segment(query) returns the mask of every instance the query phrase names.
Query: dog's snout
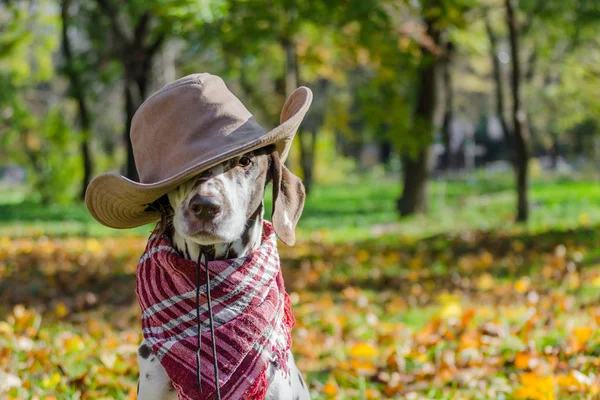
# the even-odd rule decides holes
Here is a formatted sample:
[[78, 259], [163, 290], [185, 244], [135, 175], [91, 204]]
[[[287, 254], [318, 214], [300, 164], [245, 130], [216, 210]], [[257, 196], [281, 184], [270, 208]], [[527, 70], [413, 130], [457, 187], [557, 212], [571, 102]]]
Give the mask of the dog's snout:
[[212, 220], [215, 216], [219, 214], [221, 210], [221, 206], [217, 199], [213, 196], [207, 196], [195, 195], [190, 201], [189, 208], [198, 219], [207, 221]]

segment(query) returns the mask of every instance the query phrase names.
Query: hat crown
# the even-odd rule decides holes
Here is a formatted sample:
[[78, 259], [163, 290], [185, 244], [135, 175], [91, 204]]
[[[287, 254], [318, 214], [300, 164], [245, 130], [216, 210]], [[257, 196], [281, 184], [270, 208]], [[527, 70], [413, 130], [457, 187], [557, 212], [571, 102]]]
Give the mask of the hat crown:
[[265, 130], [255, 121], [252, 115], [241, 102], [227, 87], [221, 78], [207, 73], [188, 75], [168, 84], [149, 97], [139, 108], [133, 117], [130, 134], [135, 162], [141, 183], [148, 184], [157, 183], [175, 176], [197, 164], [200, 158], [205, 159], [210, 158], [213, 152], [226, 146], [234, 148], [243, 143], [257, 138], [265, 134]]

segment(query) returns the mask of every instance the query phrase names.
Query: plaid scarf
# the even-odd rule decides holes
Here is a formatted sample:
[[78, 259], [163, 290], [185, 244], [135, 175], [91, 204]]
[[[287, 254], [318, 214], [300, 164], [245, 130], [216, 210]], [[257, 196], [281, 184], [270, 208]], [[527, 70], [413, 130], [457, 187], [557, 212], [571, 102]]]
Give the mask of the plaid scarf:
[[[285, 290], [276, 245], [276, 237], [271, 223], [265, 221], [261, 245], [246, 257], [208, 262], [210, 281], [221, 395], [225, 399], [263, 399], [268, 385], [266, 374], [269, 363], [274, 362], [287, 373], [287, 353], [291, 346], [291, 329], [294, 324], [289, 298]], [[162, 364], [181, 399], [212, 399], [215, 393], [213, 363], [206, 297], [206, 270], [202, 272], [200, 305], [201, 335], [201, 362], [202, 394], [198, 389], [196, 367], [197, 336], [196, 313], [196, 290], [197, 264], [180, 256], [166, 236], [159, 236], [155, 229], [140, 260], [137, 271], [137, 297], [142, 310], [143, 335]]]

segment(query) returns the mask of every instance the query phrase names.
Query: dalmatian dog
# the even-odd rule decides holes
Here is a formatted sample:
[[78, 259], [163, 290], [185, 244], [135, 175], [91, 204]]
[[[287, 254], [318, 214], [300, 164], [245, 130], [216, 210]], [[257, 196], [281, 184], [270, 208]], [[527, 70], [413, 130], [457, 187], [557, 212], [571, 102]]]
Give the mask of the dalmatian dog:
[[[243, 257], [260, 245], [262, 234], [264, 207], [263, 199], [266, 185], [273, 181], [274, 200], [281, 189], [288, 194], [273, 202], [279, 209], [273, 220], [275, 227], [280, 223], [293, 238], [293, 230], [304, 205], [304, 188], [300, 180], [280, 163], [278, 154], [272, 145], [245, 154], [217, 165], [184, 182], [154, 204], [162, 213], [161, 225], [181, 256], [189, 260], [198, 260], [201, 248], [210, 253], [215, 260]], [[142, 400], [177, 399], [177, 395], [164, 369], [146, 341], [142, 341], [138, 351], [139, 375], [138, 398]], [[300, 400], [310, 399], [309, 391], [290, 351], [288, 355], [288, 374], [274, 364], [269, 366], [267, 374], [268, 386], [265, 399]]]

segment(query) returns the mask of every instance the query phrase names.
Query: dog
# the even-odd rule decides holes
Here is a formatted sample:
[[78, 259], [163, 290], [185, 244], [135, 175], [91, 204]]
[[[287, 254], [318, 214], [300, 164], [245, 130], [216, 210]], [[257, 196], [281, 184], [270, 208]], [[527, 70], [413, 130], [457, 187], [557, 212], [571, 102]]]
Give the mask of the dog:
[[[161, 213], [160, 229], [171, 241], [178, 254], [188, 260], [198, 260], [201, 250], [209, 254], [211, 259], [220, 260], [244, 257], [260, 245], [263, 232], [264, 196], [267, 183], [273, 183], [273, 225], [281, 238], [294, 240], [294, 228], [300, 216], [304, 203], [304, 188], [301, 181], [282, 164], [273, 144], [223, 162], [198, 174], [177, 187], [151, 205]], [[177, 394], [165, 370], [147, 342], [143, 340], [138, 350], [138, 360], [140, 372], [138, 386], [138, 398], [142, 400], [177, 399]], [[310, 400], [310, 394], [302, 375], [296, 366], [293, 355], [290, 350], [287, 356], [288, 364], [285, 370], [275, 363], [268, 365], [266, 399]]]

